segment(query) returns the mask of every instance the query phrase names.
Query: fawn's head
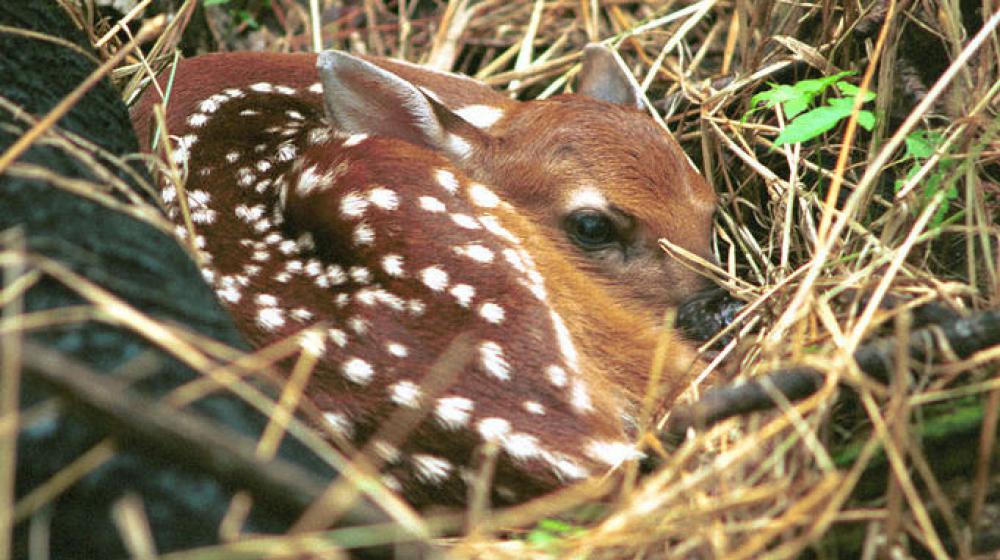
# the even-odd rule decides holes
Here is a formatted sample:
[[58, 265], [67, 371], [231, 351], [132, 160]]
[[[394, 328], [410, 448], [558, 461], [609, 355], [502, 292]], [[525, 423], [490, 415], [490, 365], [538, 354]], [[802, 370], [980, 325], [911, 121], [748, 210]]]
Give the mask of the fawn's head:
[[395, 137], [440, 151], [471, 178], [490, 185], [502, 198], [535, 223], [596, 280], [640, 307], [653, 310], [676, 303], [705, 284], [700, 277], [657, 247], [663, 237], [697, 255], [710, 259], [710, 241], [715, 195], [673, 139], [643, 111], [641, 92], [611, 50], [594, 45], [586, 49], [577, 93], [534, 102], [467, 106], [451, 111], [442, 104], [432, 87], [418, 87], [376, 66], [341, 53], [324, 53], [319, 61], [328, 118], [342, 131]]

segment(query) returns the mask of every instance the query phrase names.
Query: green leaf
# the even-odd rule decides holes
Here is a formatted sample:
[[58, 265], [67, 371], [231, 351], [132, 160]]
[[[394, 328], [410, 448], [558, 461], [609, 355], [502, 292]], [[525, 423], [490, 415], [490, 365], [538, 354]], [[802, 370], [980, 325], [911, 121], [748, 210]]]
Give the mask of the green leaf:
[[[835, 85], [843, 95], [851, 97], [856, 97], [861, 89], [847, 82], [839, 81]], [[872, 101], [876, 98], [876, 93], [870, 90], [866, 90], [864, 100], [865, 103]]]
[[830, 106], [822, 106], [801, 114], [784, 129], [775, 140], [776, 146], [803, 142], [815, 138], [834, 127], [841, 119], [850, 114], [850, 108]]
[[537, 525], [539, 529], [542, 529], [552, 533], [558, 533], [565, 534], [579, 531], [579, 528], [563, 521], [555, 519], [546, 518], [539, 521]]
[[204, 6], [208, 7], [213, 6], [226, 4], [231, 0], [203, 0], [204, 4]]
[[555, 536], [543, 530], [535, 529], [529, 533], [526, 540], [531, 544], [539, 548], [546, 549], [556, 543], [559, 539]]
[[812, 100], [811, 98], [797, 98], [786, 101], [782, 106], [787, 119], [792, 119], [807, 109]]
[[832, 98], [828, 99], [827, 104], [830, 106], [839, 108], [847, 110], [849, 115], [854, 103], [854, 97], [846, 97], [844, 98]]
[[917, 130], [908, 135], [905, 139], [906, 155], [915, 158], [928, 158], [933, 154], [936, 147], [943, 141], [943, 137], [938, 133], [934, 131]]
[[751, 106], [755, 107], [764, 101], [766, 108], [771, 108], [778, 104], [787, 102], [793, 99], [802, 98], [801, 94], [789, 85], [770, 83], [771, 89], [754, 95], [751, 99]]
[[874, 128], [875, 122], [875, 116], [871, 111], [863, 110], [859, 111], [857, 119], [858, 125], [865, 129], [865, 130], [870, 131]]
[[259, 24], [253, 16], [248, 10], [237, 10], [235, 13], [239, 21], [244, 22], [252, 29], [259, 29]]
[[831, 85], [837, 82], [846, 76], [853, 75], [855, 71], [845, 71], [831, 76], [827, 76], [815, 79], [799, 81], [793, 87], [799, 92], [810, 97], [810, 98], [823, 92]]

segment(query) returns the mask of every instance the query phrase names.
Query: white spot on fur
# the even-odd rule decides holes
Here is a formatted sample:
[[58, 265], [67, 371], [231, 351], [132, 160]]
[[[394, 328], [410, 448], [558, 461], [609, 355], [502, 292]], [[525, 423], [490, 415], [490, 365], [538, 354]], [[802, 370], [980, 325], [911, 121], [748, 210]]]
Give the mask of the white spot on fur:
[[395, 191], [384, 187], [378, 187], [371, 189], [368, 193], [368, 200], [374, 205], [384, 210], [396, 210], [399, 206], [399, 197]]
[[523, 461], [539, 456], [541, 452], [537, 438], [528, 434], [514, 433], [502, 438], [502, 444], [504, 449], [514, 460]]
[[201, 113], [194, 113], [188, 117], [187, 122], [189, 126], [197, 128], [203, 126], [209, 119], [208, 115]]
[[348, 278], [347, 274], [341, 266], [337, 265], [329, 265], [326, 270], [326, 277], [330, 284], [336, 286], [346, 283]]
[[371, 322], [359, 317], [352, 317], [347, 320], [347, 326], [357, 334], [360, 335], [364, 335], [368, 330]]
[[502, 250], [502, 253], [505, 259], [509, 264], [521, 273], [527, 273], [526, 265], [519, 255], [518, 252], [511, 248], [507, 248]]
[[338, 347], [342, 348], [346, 346], [348, 342], [348, 337], [346, 332], [340, 329], [331, 328], [327, 330], [327, 335]]
[[218, 99], [213, 96], [200, 102], [197, 109], [203, 113], [211, 114], [217, 111], [220, 104]]
[[463, 255], [475, 261], [482, 263], [489, 263], [493, 261], [495, 256], [492, 250], [480, 244], [474, 243], [463, 246], [457, 246], [452, 248], [456, 254]]
[[500, 199], [493, 191], [481, 184], [477, 183], [473, 183], [468, 190], [471, 201], [478, 206], [486, 208], [496, 208], [500, 203]]
[[389, 387], [390, 399], [395, 404], [411, 408], [418, 408], [420, 404], [420, 400], [422, 393], [421, 388], [411, 381], [407, 380], [403, 380], [393, 384]]
[[404, 345], [399, 343], [394, 342], [390, 342], [386, 344], [386, 350], [389, 354], [399, 358], [404, 358], [408, 356], [409, 352], [408, 348]]
[[317, 173], [317, 166], [314, 165], [304, 169], [299, 176], [296, 185], [296, 193], [302, 196], [306, 196], [316, 192], [321, 192], [326, 190], [333, 186], [332, 175], [329, 173]]
[[456, 430], [466, 426], [468, 423], [475, 405], [469, 398], [457, 397], [446, 397], [438, 399], [434, 414], [440, 424], [444, 427], [452, 430]]
[[242, 167], [236, 171], [237, 183], [238, 185], [244, 187], [249, 187], [255, 182], [256, 178], [251, 168], [247, 167]]
[[523, 405], [525, 410], [530, 413], [536, 415], [545, 415], [545, 407], [540, 402], [534, 401], [528, 400], [530, 401], [524, 401]]
[[502, 347], [495, 342], [487, 341], [480, 344], [479, 349], [480, 359], [480, 363], [485, 371], [490, 375], [500, 380], [505, 381], [510, 379], [510, 366], [503, 354]]
[[382, 262], [382, 268], [387, 274], [393, 277], [401, 277], [404, 275], [403, 264], [403, 257], [395, 254], [391, 254], [383, 257]]
[[371, 280], [371, 273], [366, 267], [354, 266], [349, 269], [349, 275], [353, 281], [359, 284], [368, 284]]
[[473, 217], [466, 214], [458, 213], [454, 213], [450, 215], [453, 222], [459, 226], [466, 229], [473, 230], [481, 229], [482, 226]]
[[431, 196], [422, 196], [418, 198], [419, 206], [424, 210], [429, 212], [438, 213], [446, 211], [446, 207], [443, 202], [436, 198]]
[[556, 387], [561, 388], [566, 386], [567, 382], [567, 373], [563, 368], [557, 365], [550, 365], [545, 369], [545, 373], [549, 381]]
[[229, 285], [217, 290], [216, 293], [219, 298], [224, 301], [231, 304], [235, 304], [240, 302], [242, 294], [238, 287], [234, 285]]
[[496, 217], [491, 215], [486, 214], [486, 215], [479, 216], [479, 222], [491, 233], [513, 244], [517, 245], [521, 244], [521, 240], [511, 232], [501, 225]]
[[415, 316], [421, 316], [426, 310], [426, 306], [424, 302], [419, 299], [415, 298], [408, 301], [407, 306], [410, 313]]
[[374, 371], [371, 365], [364, 360], [355, 357], [343, 362], [341, 370], [344, 376], [352, 382], [360, 385], [364, 385], [370, 382], [374, 375]]
[[451, 194], [455, 194], [459, 186], [459, 182], [455, 175], [451, 171], [444, 169], [436, 169], [434, 175], [436, 180], [442, 188]]
[[450, 476], [453, 466], [449, 461], [443, 458], [424, 454], [415, 454], [411, 457], [416, 471], [416, 475], [418, 479], [430, 484], [439, 484], [443, 482]]
[[366, 211], [370, 202], [357, 192], [352, 192], [347, 194], [341, 199], [340, 210], [342, 215], [346, 218], [356, 218], [362, 216]]
[[436, 292], [441, 292], [448, 286], [449, 278], [447, 273], [439, 267], [435, 266], [431, 266], [423, 269], [420, 273], [421, 280], [427, 287]]
[[505, 315], [504, 309], [499, 305], [491, 302], [487, 302], [480, 306], [479, 311], [480, 316], [489, 323], [496, 324], [503, 322]]
[[265, 210], [264, 204], [258, 204], [249, 207], [243, 204], [241, 204], [236, 206], [234, 211], [237, 218], [249, 225], [254, 223], [263, 217]]
[[478, 423], [477, 427], [480, 434], [485, 441], [496, 441], [507, 436], [511, 429], [510, 422], [504, 419], [495, 417], [490, 417], [482, 420]]
[[581, 379], [576, 378], [571, 382], [570, 395], [570, 404], [579, 412], [588, 412], [593, 410], [592, 401], [587, 386]]
[[259, 327], [266, 331], [274, 331], [283, 326], [285, 323], [284, 313], [282, 309], [274, 307], [269, 307], [258, 310], [256, 322]]
[[268, 93], [272, 92], [274, 88], [273, 88], [272, 84], [265, 82], [258, 82], [249, 86], [251, 90], [258, 92], [264, 93]]
[[475, 294], [475, 289], [471, 286], [467, 284], [457, 284], [453, 286], [449, 292], [455, 297], [459, 305], [465, 307], [469, 307]]
[[569, 368], [574, 372], [579, 372], [579, 359], [578, 354], [570, 334], [561, 317], [554, 310], [550, 310], [550, 316], [552, 323], [557, 335], [557, 339], [560, 351]]
[[315, 316], [312, 312], [304, 308], [301, 307], [293, 309], [290, 313], [290, 316], [294, 319], [300, 322], [305, 322], [310, 320]]
[[275, 296], [268, 294], [258, 294], [254, 299], [255, 303], [259, 306], [273, 307], [278, 305], [278, 301]]

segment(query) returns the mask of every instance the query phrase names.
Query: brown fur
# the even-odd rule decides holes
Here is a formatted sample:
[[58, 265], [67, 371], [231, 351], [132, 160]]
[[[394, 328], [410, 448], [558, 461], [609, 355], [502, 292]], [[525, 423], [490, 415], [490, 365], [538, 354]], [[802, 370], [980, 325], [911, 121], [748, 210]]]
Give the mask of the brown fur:
[[[629, 438], [622, 415], [633, 415], [646, 386], [663, 311], [703, 285], [702, 279], [661, 253], [655, 242], [662, 236], [708, 259], [714, 195], [667, 133], [638, 111], [580, 96], [561, 96], [544, 102], [518, 103], [468, 79], [429, 72], [389, 61], [369, 60], [434, 93], [447, 108], [484, 103], [504, 110], [504, 117], [484, 132], [444, 113], [444, 126], [473, 147], [468, 156], [451, 161], [436, 151], [390, 138], [374, 138], [346, 149], [338, 138], [301, 150], [294, 162], [276, 163], [268, 175], [293, 185], [311, 164], [320, 171], [336, 169], [343, 189], [299, 196], [291, 189], [283, 211], [287, 235], [309, 232], [315, 237], [318, 256], [328, 263], [365, 264], [391, 251], [410, 257], [450, 259], [449, 249], [463, 242], [462, 233], [409, 206], [390, 215], [370, 214], [377, 241], [371, 248], [353, 249], [348, 241], [355, 223], [336, 218], [344, 192], [385, 184], [410, 198], [440, 188], [430, 179], [432, 169], [451, 169], [466, 185], [470, 179], [487, 184], [505, 203], [491, 211], [518, 239], [545, 279], [548, 303], [538, 303], [524, 288], [522, 276], [510, 268], [494, 267], [488, 275], [454, 265], [448, 269], [482, 282], [475, 286], [508, 309], [502, 343], [516, 374], [495, 392], [481, 368], [464, 372], [455, 389], [473, 396], [483, 415], [516, 418], [515, 428], [559, 452], [575, 453], [586, 440]], [[234, 188], [223, 157], [232, 148], [249, 153], [256, 144], [275, 141], [237, 115], [238, 99], [219, 109], [208, 126], [193, 128], [185, 122], [201, 101], [226, 88], [244, 88], [256, 82], [280, 83], [303, 91], [317, 80], [314, 55], [234, 53], [200, 57], [180, 63], [166, 115], [171, 135], [198, 134], [189, 163], [192, 171], [208, 166], [221, 167], [204, 180], [193, 172], [187, 187], [209, 190], [221, 221], [203, 230], [218, 270], [237, 270], [253, 252], [239, 246], [241, 225], [232, 216], [236, 204], [276, 205], [275, 194]], [[424, 320], [372, 314], [373, 333], [407, 342], [415, 351], [407, 370], [375, 361], [386, 381], [360, 388], [337, 372], [345, 356], [336, 350], [315, 372], [310, 397], [323, 409], [344, 411], [356, 423], [358, 440], [365, 440], [393, 408], [383, 393], [392, 376], [422, 375], [456, 332], [488, 333], [473, 312], [430, 299]], [[572, 192], [583, 187], [596, 187], [611, 205], [635, 217], [635, 242], [626, 263], [591, 259], [571, 243], [561, 229], [561, 210]], [[580, 376], [586, 380], [595, 412], [583, 414], [573, 411], [541, 376], [542, 368], [560, 358], [547, 313], [550, 305], [563, 319], [580, 354]], [[423, 422], [403, 451], [437, 454], [461, 465], [471, 461], [477, 438]], [[548, 468], [502, 456], [495, 481], [523, 499], [560, 483]], [[338, 326], [349, 314], [323, 302], [323, 292], [308, 285], [271, 285], [263, 278], [274, 271], [269, 268], [247, 288], [276, 295], [283, 301], [306, 302], [323, 310], [322, 318]], [[690, 380], [694, 352], [670, 332], [673, 339], [661, 389], [664, 403], [670, 403]], [[280, 99], [254, 126], [280, 125], [288, 108], [303, 114], [306, 127], [322, 126], [322, 106], [317, 96], [297, 95]], [[406, 485], [407, 497], [417, 504], [461, 502], [465, 497], [459, 481], [449, 479], [447, 488], [418, 490], [405, 471], [388, 469]], [[255, 328], [253, 309], [239, 304], [231, 306], [240, 326], [257, 345], [297, 333], [304, 325], [289, 325], [269, 334]], [[147, 150], [155, 95], [149, 89], [132, 116], [138, 135]], [[424, 292], [414, 280], [391, 278], [376, 272], [375, 282], [406, 298]], [[547, 415], [528, 419], [520, 404], [527, 399], [545, 402]], [[451, 210], [471, 214], [484, 212], [462, 196], [447, 200]], [[356, 337], [367, 353], [375, 351], [374, 335]], [[498, 253], [508, 245], [489, 239], [482, 242]]]

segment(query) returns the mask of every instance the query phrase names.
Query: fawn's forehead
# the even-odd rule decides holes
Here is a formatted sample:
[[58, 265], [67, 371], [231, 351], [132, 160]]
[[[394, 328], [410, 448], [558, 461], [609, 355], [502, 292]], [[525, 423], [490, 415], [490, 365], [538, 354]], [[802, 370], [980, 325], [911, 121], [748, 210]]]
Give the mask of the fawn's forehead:
[[544, 101], [530, 102], [506, 123], [498, 124], [496, 134], [506, 140], [505, 144], [523, 147], [557, 171], [588, 178], [604, 190], [607, 197], [621, 203], [633, 198], [641, 206], [667, 198], [699, 206], [714, 206], [714, 194], [697, 173], [676, 141], [645, 112], [581, 96], [567, 95]]
[[561, 211], [568, 212], [581, 208], [617, 208], [644, 222], [655, 223], [671, 217], [707, 220], [714, 212], [716, 201], [715, 194], [696, 170], [676, 142], [644, 112], [577, 96], [564, 96], [550, 101], [534, 103], [517, 118], [522, 123], [510, 123], [499, 135], [509, 137], [511, 144], [524, 146], [530, 157], [543, 159], [542, 164], [559, 184], [552, 194], [552, 200]]

